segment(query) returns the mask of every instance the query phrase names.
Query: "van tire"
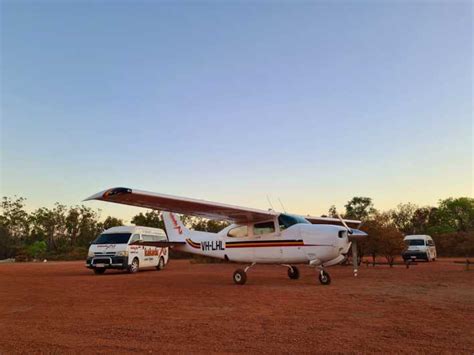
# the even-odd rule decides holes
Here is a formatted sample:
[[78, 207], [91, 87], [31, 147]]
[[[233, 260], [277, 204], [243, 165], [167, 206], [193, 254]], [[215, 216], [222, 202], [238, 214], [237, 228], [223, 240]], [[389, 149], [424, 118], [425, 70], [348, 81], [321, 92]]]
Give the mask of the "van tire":
[[136, 258], [134, 258], [131, 264], [131, 265], [128, 266], [127, 271], [130, 273], [137, 273], [139, 270], [139, 260]]
[[105, 273], [106, 269], [104, 268], [94, 268], [93, 270], [96, 275], [100, 275]]
[[160, 257], [158, 263], [158, 265], [156, 267], [157, 270], [159, 271], [164, 269], [165, 265], [165, 261], [163, 257]]

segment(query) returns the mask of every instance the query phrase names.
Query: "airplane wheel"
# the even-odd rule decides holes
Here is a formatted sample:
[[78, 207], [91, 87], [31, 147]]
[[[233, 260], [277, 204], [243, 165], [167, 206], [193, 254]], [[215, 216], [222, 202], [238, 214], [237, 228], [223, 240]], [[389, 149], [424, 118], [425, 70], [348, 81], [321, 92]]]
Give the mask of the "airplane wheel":
[[246, 283], [247, 278], [246, 273], [245, 271], [241, 269], [237, 269], [234, 273], [233, 275], [233, 279], [236, 284], [243, 285]]
[[322, 285], [329, 285], [331, 283], [331, 279], [329, 274], [325, 271], [323, 269], [323, 271], [319, 273], [319, 280]]
[[293, 266], [292, 265], [289, 269], [288, 267], [288, 277], [291, 279], [295, 279], [293, 280], [299, 279], [300, 275], [299, 270], [297, 267]]

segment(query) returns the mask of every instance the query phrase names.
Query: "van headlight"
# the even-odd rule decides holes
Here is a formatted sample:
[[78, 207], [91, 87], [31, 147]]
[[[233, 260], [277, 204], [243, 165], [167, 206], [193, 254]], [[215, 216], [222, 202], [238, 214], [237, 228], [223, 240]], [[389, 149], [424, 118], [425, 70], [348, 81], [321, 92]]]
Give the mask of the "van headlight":
[[115, 254], [118, 256], [128, 256], [128, 251], [124, 250], [126, 251], [120, 251]]
[[95, 255], [95, 253], [94, 252], [89, 250], [88, 253], [88, 257], [94, 257]]

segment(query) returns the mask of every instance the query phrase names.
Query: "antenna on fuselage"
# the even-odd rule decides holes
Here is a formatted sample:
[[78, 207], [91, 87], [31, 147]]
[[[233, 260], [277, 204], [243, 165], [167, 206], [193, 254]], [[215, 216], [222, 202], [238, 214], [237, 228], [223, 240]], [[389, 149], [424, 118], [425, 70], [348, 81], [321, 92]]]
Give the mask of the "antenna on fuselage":
[[280, 198], [278, 198], [278, 202], [279, 201], [282, 208], [285, 214], [286, 212], [286, 210]]
[[271, 207], [271, 210], [275, 211], [274, 207], [273, 206], [269, 197], [269, 195], [266, 195], [267, 199], [268, 202]]

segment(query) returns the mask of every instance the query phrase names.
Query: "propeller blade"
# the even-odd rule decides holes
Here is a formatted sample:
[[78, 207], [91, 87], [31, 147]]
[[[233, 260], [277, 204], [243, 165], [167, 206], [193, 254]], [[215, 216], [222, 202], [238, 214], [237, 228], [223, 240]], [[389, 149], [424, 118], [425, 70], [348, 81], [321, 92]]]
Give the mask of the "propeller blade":
[[339, 219], [350, 235], [351, 234], [353, 233], [352, 229], [348, 227], [348, 226], [339, 214], [337, 215]]

